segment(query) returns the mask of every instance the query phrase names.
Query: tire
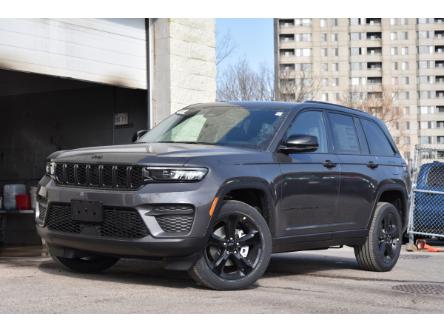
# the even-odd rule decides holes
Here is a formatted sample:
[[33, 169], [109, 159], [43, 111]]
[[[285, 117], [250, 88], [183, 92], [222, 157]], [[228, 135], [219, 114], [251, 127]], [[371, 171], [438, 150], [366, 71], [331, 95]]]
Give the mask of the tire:
[[70, 258], [58, 257], [52, 254], [51, 253], [51, 249], [49, 249], [52, 259], [61, 266], [65, 267], [72, 271], [80, 273], [98, 273], [110, 268], [120, 259], [117, 258], [99, 256], [95, 256], [79, 258]]
[[357, 261], [361, 269], [372, 271], [381, 272], [390, 271], [396, 264], [400, 255], [402, 239], [402, 224], [400, 215], [397, 209], [392, 204], [385, 202], [378, 202], [370, 225], [369, 234], [364, 244], [355, 247], [354, 250]]
[[199, 284], [211, 289], [220, 290], [234, 290], [245, 289], [254, 283], [265, 273], [270, 260], [272, 249], [271, 233], [263, 216], [253, 207], [240, 201], [230, 200], [224, 202], [212, 229], [210, 237], [202, 255], [189, 272], [192, 278]]

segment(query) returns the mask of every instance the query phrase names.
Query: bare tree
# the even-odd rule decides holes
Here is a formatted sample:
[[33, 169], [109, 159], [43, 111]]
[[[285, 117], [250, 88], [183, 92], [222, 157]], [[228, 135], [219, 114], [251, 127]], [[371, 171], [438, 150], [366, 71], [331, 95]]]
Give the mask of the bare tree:
[[340, 104], [350, 107], [362, 110], [382, 120], [387, 126], [397, 142], [398, 148], [403, 151], [410, 151], [410, 143], [403, 140], [403, 139], [407, 133], [406, 123], [402, 121], [404, 115], [404, 111], [400, 106], [398, 102], [399, 89], [395, 86], [383, 85], [380, 91], [367, 93], [357, 88], [355, 88], [341, 97]]
[[240, 59], [238, 62], [227, 67], [224, 72], [219, 74], [217, 92], [217, 99], [220, 101], [268, 101], [274, 99], [274, 90], [273, 75], [270, 69], [263, 65], [257, 71], [252, 68], [245, 59]]
[[218, 65], [232, 54], [236, 48], [237, 47], [232, 38], [230, 32], [225, 32], [222, 36], [218, 31], [216, 34], [217, 45], [216, 46], [216, 65]]
[[280, 70], [276, 82], [276, 96], [278, 100], [287, 101], [301, 102], [305, 100], [312, 99], [316, 96], [319, 91], [319, 79], [312, 76], [311, 70], [307, 68], [303, 68], [299, 71], [289, 70]]

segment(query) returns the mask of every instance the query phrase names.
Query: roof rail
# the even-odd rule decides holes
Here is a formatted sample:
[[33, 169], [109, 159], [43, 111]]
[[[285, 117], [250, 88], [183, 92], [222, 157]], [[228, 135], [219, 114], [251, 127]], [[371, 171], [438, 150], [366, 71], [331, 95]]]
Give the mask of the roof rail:
[[357, 109], [353, 108], [338, 104], [334, 103], [327, 102], [323, 101], [311, 100], [304, 100], [303, 103], [315, 103], [324, 104], [328, 105], [341, 107], [344, 108], [355, 111], [362, 112], [366, 113], [367, 112]]

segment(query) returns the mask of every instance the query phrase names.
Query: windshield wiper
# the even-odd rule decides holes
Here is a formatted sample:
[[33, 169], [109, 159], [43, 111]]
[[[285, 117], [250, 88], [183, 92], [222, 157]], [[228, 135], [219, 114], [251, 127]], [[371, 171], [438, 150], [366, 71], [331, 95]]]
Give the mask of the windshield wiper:
[[186, 141], [157, 141], [152, 143], [170, 143], [187, 144], [200, 144], [213, 145], [217, 145], [217, 143], [204, 142]]

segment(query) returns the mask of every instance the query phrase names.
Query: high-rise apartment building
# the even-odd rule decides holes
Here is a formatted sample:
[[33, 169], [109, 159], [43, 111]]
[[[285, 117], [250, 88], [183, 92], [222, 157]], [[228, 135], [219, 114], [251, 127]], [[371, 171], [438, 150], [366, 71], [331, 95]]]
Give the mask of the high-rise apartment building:
[[403, 155], [408, 159], [412, 158], [413, 149], [416, 144], [431, 145], [444, 149], [444, 18], [327, 18], [286, 18], [275, 20], [275, 65], [276, 87], [281, 99], [296, 100], [305, 97], [339, 103], [363, 100], [382, 102], [374, 104], [374, 108], [381, 107], [381, 103], [389, 104], [387, 108], [393, 111], [393, 117], [387, 123]]

